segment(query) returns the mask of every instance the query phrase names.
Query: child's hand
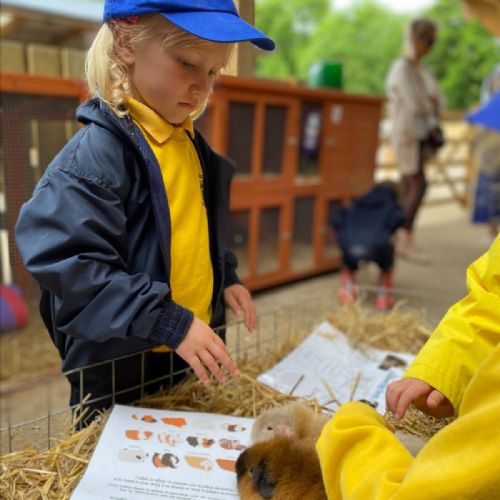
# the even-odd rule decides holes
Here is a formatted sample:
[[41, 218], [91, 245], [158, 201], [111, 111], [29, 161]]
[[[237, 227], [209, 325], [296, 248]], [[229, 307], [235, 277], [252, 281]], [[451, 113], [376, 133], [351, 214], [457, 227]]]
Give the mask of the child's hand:
[[228, 287], [224, 290], [224, 297], [226, 303], [236, 315], [241, 316], [243, 313], [245, 325], [249, 331], [255, 330], [257, 321], [256, 316], [256, 309], [251, 297], [250, 292], [243, 286], [239, 284], [235, 284]]
[[386, 401], [387, 407], [394, 415], [397, 420], [402, 419], [410, 404], [414, 403], [417, 408], [435, 417], [445, 417], [453, 415], [454, 409], [449, 400], [440, 392], [425, 382], [414, 378], [406, 378], [394, 382], [389, 385], [386, 392]]
[[194, 319], [184, 339], [177, 348], [175, 352], [190, 365], [197, 377], [204, 383], [208, 383], [209, 379], [205, 367], [211, 372], [219, 382], [224, 382], [226, 378], [219, 365], [221, 365], [232, 375], [238, 375], [239, 372], [235, 363], [230, 356], [224, 343], [207, 324], [195, 316]]

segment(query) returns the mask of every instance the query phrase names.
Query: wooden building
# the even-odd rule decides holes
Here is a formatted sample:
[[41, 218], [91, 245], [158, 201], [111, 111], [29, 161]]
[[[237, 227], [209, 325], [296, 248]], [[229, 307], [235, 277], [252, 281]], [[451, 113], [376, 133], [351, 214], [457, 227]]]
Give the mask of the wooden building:
[[[237, 168], [231, 194], [230, 244], [235, 250], [240, 260], [240, 275], [251, 289], [262, 288], [337, 268], [340, 262], [340, 256], [328, 222], [342, 204], [366, 191], [372, 185], [382, 99], [344, 93], [338, 90], [318, 89], [245, 77], [224, 76], [220, 79], [210, 105], [198, 124], [214, 148], [234, 161]], [[0, 89], [2, 99], [0, 177], [0, 234], [2, 280], [19, 284], [28, 299], [38, 296], [36, 284], [24, 269], [13, 238], [15, 223], [21, 206], [30, 196], [35, 184], [52, 158], [77, 129], [74, 110], [86, 97], [86, 88], [82, 79], [85, 50], [100, 24], [101, 7], [97, 1], [81, 0], [65, 8], [63, 0], [56, 0], [48, 6], [35, 0], [7, 0], [2, 7], [2, 23]], [[253, 48], [243, 43], [230, 67], [239, 74], [251, 74], [253, 66]], [[252, 4], [244, 2], [247, 16], [253, 16]]]
[[235, 161], [236, 173], [231, 192], [231, 209], [230, 246], [236, 251], [240, 264], [240, 274], [250, 288], [257, 289], [337, 268], [340, 262], [340, 254], [329, 222], [334, 214], [343, 204], [367, 191], [373, 182], [382, 99], [348, 94], [338, 90], [310, 88], [271, 81], [228, 77], [221, 77], [209, 108], [197, 124], [214, 148]]

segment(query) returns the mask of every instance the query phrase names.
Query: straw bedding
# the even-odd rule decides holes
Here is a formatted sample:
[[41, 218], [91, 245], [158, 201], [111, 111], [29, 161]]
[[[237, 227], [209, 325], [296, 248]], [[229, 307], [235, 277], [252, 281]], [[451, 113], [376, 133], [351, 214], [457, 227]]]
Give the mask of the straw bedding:
[[[167, 393], [159, 393], [137, 402], [138, 406], [216, 413], [247, 417], [255, 417], [266, 409], [294, 400], [293, 394], [281, 394], [257, 382], [256, 378], [258, 374], [270, 368], [295, 347], [310, 331], [291, 332], [273, 349], [263, 355], [244, 358], [239, 361], [240, 375], [222, 384], [204, 385], [192, 377], [186, 382], [173, 388]], [[87, 428], [78, 432], [69, 430], [67, 440], [55, 442], [47, 452], [28, 449], [5, 455], [0, 460], [0, 497], [7, 499], [68, 499], [84, 472], [106, 420], [105, 414]], [[404, 312], [398, 304], [390, 314], [380, 315], [371, 313], [356, 305], [340, 308], [326, 318], [340, 329], [345, 332], [353, 344], [359, 347], [366, 346], [416, 353], [428, 337], [430, 330], [421, 316], [413, 312]], [[424, 437], [431, 436], [451, 420], [436, 420], [411, 407], [403, 422], [394, 422], [389, 414], [385, 417], [397, 427]], [[322, 409], [315, 400], [305, 402], [317, 411]], [[328, 387], [335, 401], [335, 388]]]

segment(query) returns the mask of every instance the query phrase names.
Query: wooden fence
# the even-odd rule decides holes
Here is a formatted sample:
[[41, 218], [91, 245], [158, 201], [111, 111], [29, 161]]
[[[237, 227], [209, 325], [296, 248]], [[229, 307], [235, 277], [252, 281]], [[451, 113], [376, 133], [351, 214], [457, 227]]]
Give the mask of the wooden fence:
[[[450, 202], [456, 202], [463, 206], [468, 206], [474, 179], [474, 171], [472, 159], [473, 155], [473, 143], [476, 129], [464, 120], [464, 111], [446, 111], [443, 116], [443, 128], [446, 138], [446, 143], [439, 153], [426, 167], [428, 176], [429, 188], [425, 203], [430, 204]], [[388, 133], [390, 124], [386, 118], [380, 122], [380, 135], [379, 148], [377, 154], [377, 166], [375, 177], [377, 181], [388, 179], [395, 180], [399, 178], [399, 172], [392, 147], [389, 143]]]

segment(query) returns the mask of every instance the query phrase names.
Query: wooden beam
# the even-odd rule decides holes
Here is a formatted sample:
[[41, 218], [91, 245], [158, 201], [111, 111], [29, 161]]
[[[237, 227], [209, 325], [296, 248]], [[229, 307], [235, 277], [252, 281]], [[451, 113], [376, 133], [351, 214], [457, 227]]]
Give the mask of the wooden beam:
[[10, 14], [21, 19], [32, 20], [54, 24], [55, 23], [59, 25], [66, 26], [69, 28], [76, 28], [82, 30], [95, 30], [100, 27], [101, 23], [89, 21], [84, 21], [77, 19], [60, 16], [39, 12], [30, 11], [8, 6], [2, 6], [2, 15], [6, 14]]
[[7, 38], [14, 32], [21, 27], [24, 22], [22, 18], [13, 14], [1, 12], [0, 35], [1, 38]]
[[463, 10], [463, 14], [465, 18], [472, 18], [478, 20], [494, 37], [500, 37], [500, 2], [497, 0], [462, 0]]
[[370, 103], [379, 107], [384, 98], [377, 96], [372, 96], [361, 94], [356, 94], [346, 93], [342, 90], [325, 88], [313, 88], [302, 85], [289, 84], [283, 81], [241, 77], [235, 78], [232, 76], [222, 75], [216, 83], [216, 90], [225, 88], [229, 90], [241, 90], [245, 92], [265, 92], [271, 95], [308, 97], [313, 101], [319, 102], [325, 99], [331, 99], [341, 102]]
[[[249, 43], [236, 43], [226, 69], [226, 74], [234, 76], [252, 77], [254, 73], [255, 59], [255, 47]], [[254, 25], [255, 13], [255, 0], [236, 0], [236, 4], [240, 17], [250, 24]]]
[[74, 97], [78, 97], [82, 101], [86, 99], [87, 95], [87, 89], [84, 81], [73, 79], [65, 79], [58, 77], [54, 77], [38, 75], [32, 75], [21, 73], [12, 73], [2, 72], [0, 75], [0, 92], [20, 93], [40, 95], [46, 95]]

